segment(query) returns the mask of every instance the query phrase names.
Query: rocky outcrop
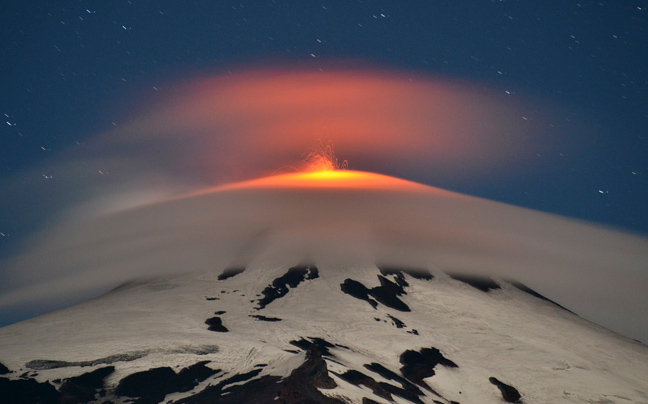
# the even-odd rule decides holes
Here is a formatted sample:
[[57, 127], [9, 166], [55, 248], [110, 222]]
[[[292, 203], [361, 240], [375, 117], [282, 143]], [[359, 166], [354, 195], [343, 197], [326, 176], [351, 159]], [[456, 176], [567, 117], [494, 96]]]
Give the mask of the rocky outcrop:
[[500, 381], [494, 377], [490, 377], [489, 380], [493, 385], [497, 386], [501, 393], [504, 400], [510, 403], [520, 403], [521, 396], [517, 389]]
[[199, 362], [176, 373], [172, 368], [168, 367], [153, 368], [147, 371], [139, 372], [130, 375], [122, 379], [119, 383], [115, 391], [116, 395], [121, 396], [136, 398], [135, 404], [156, 404], [162, 401], [167, 394], [175, 392], [185, 392], [193, 389], [202, 381], [215, 374], [220, 372], [220, 370], [214, 370], [204, 365], [208, 362]]
[[208, 325], [208, 329], [209, 331], [220, 332], [228, 332], [229, 330], [223, 325], [222, 320], [220, 317], [216, 316], [208, 319], [205, 322], [206, 325]]
[[[283, 379], [277, 376], [265, 376], [253, 379], [261, 370], [255, 370], [253, 375], [248, 374], [233, 376], [213, 386], [208, 387], [196, 394], [176, 402], [173, 404], [238, 404], [242, 403], [251, 404], [345, 404], [345, 402], [322, 394], [318, 389], [331, 389], [336, 387], [335, 381], [329, 376], [326, 364], [316, 344], [311, 344], [306, 354], [306, 361], [300, 366], [291, 372], [289, 376]], [[241, 382], [241, 376], [248, 377], [249, 381], [243, 384], [232, 384]]]
[[273, 280], [272, 284], [267, 286], [262, 292], [264, 297], [258, 301], [258, 310], [262, 309], [275, 300], [285, 296], [290, 289], [287, 287], [296, 288], [302, 281], [315, 279], [319, 277], [319, 272], [317, 267], [310, 265], [291, 267], [286, 274]]
[[342, 292], [361, 300], [367, 301], [372, 307], [377, 308], [378, 302], [386, 306], [404, 312], [408, 312], [412, 310], [398, 297], [406, 294], [402, 282], [396, 283], [391, 281], [384, 276], [378, 275], [380, 286], [369, 289], [359, 282], [351, 279], [347, 279], [340, 285]]

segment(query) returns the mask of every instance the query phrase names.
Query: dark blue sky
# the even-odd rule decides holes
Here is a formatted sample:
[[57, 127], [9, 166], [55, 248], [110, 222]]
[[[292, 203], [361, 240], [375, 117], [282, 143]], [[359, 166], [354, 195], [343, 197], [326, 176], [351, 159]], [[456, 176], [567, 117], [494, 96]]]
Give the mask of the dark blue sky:
[[[0, 96], [0, 179], [8, 178], [55, 157], [89, 137], [125, 121], [142, 96], [154, 99], [156, 89], [181, 78], [266, 62], [287, 64], [306, 61], [324, 66], [334, 60], [357, 60], [365, 66], [392, 68], [468, 81], [528, 101], [533, 99], [553, 107], [568, 135], [557, 138], [550, 135], [525, 151], [530, 167], [505, 177], [479, 177], [479, 182], [453, 178], [452, 173], [442, 175], [422, 172], [414, 180], [465, 193], [648, 234], [648, 50], [648, 1], [560, 1], [542, 2], [504, 1], [314, 1], [292, 0], [260, 1], [58, 1], [8, 1], [0, 6], [1, 57]], [[0, 242], [22, 237], [25, 229], [17, 228], [0, 212]], [[12, 194], [12, 189], [2, 189], [4, 195]], [[54, 179], [43, 178], [35, 186]]]

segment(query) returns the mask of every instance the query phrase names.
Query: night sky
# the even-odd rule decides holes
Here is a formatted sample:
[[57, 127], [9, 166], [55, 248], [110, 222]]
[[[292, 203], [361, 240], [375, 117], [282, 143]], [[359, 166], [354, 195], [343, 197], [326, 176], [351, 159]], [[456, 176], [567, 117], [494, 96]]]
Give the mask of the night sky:
[[[123, 124], [142, 100], [153, 101], [173, 82], [198, 75], [223, 74], [229, 71], [267, 64], [304, 64], [325, 69], [337, 61], [468, 82], [531, 105], [535, 102], [554, 111], [542, 137], [521, 152], [525, 169], [509, 169], [507, 175], [454, 176], [451, 172], [409, 172], [409, 179], [476, 196], [607, 225], [642, 234], [648, 234], [648, 49], [648, 2], [636, 0], [584, 2], [460, 1], [227, 1], [20, 1], [8, 0], [0, 6], [1, 57], [0, 100], [0, 182], [27, 171], [34, 177], [26, 186], [40, 199], [56, 178], [34, 169], [81, 145], [92, 136]], [[39, 223], [21, 226], [0, 211], [0, 251], [43, 225]], [[15, 190], [2, 188], [2, 198], [9, 198]], [[542, 107], [529, 116], [542, 121]]]

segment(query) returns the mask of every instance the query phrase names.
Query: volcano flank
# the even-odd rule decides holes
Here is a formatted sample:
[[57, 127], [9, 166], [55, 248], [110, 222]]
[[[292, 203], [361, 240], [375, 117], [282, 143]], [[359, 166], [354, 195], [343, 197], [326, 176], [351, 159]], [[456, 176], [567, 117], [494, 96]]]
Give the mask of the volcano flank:
[[[23, 285], [0, 297], [2, 308], [27, 301], [57, 300], [72, 288], [107, 292], [100, 296], [62, 310], [0, 329], [0, 395], [2, 403], [176, 403], [332, 404], [557, 402], [648, 403], [648, 347], [607, 329], [623, 324], [617, 313], [639, 318], [648, 311], [645, 293], [648, 242], [640, 237], [377, 174], [345, 170], [280, 175], [216, 187], [62, 223], [41, 236], [34, 251], [13, 262], [14, 270], [26, 277], [43, 265], [60, 277], [40, 284]], [[641, 333], [643, 325], [622, 331]]]

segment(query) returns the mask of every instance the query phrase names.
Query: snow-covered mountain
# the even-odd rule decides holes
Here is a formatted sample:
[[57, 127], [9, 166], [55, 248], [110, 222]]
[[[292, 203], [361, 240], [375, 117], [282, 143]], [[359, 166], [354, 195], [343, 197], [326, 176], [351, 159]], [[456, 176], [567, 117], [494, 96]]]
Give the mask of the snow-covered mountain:
[[520, 284], [485, 278], [472, 278], [418, 269], [389, 267], [335, 268], [300, 265], [295, 266], [234, 268], [204, 274], [129, 283], [89, 302], [0, 329], [0, 358], [7, 369], [0, 383], [2, 403], [129, 403], [454, 403], [493, 403], [522, 401], [528, 403], [648, 403], [648, 347], [590, 323]]
[[[161, 268], [161, 275], [135, 271], [129, 281], [96, 299], [0, 329], [0, 403], [138, 403], [362, 404], [497, 403], [648, 403], [648, 347], [593, 323], [544, 296], [508, 277], [474, 272], [480, 252], [471, 251], [469, 241], [483, 239], [485, 232], [471, 238], [466, 226], [480, 227], [488, 220], [498, 229], [530, 228], [537, 231], [514, 246], [522, 251], [508, 251], [502, 239], [480, 244], [486, 267], [496, 265], [508, 254], [548, 264], [564, 261], [573, 266], [578, 264], [567, 245], [556, 257], [540, 259], [533, 248], [545, 249], [551, 242], [537, 246], [535, 241], [548, 236], [537, 229], [559, 228], [554, 242], [563, 243], [572, 236], [564, 231], [588, 229], [580, 224], [564, 225], [547, 214], [539, 224], [513, 208], [481, 204], [482, 212], [466, 211], [466, 199], [397, 181], [383, 194], [384, 178], [363, 178], [363, 194], [341, 192], [339, 181], [331, 190], [299, 193], [299, 203], [311, 206], [306, 212], [295, 211], [295, 200], [258, 190], [278, 187], [266, 182], [226, 188], [109, 215], [93, 223], [94, 233], [86, 227], [64, 227], [66, 238], [56, 248], [68, 251], [78, 238], [87, 249], [74, 256], [43, 253], [31, 264], [50, 256], [52, 268], [63, 268], [67, 260], [87, 264], [89, 256], [116, 257], [114, 262], [95, 261], [103, 269], [116, 265], [198, 266], [209, 262], [211, 269], [177, 268], [177, 275]], [[260, 206], [241, 204], [262, 195], [274, 216], [263, 225], [277, 233], [271, 224], [308, 214], [309, 219], [295, 219], [300, 231], [277, 237], [264, 235], [242, 218]], [[354, 228], [381, 219], [385, 220], [362, 234], [381, 235], [371, 247], [385, 247], [380, 253], [351, 255], [348, 250], [367, 246], [356, 236], [340, 238], [348, 247], [325, 243], [351, 220]], [[116, 234], [129, 234], [135, 229], [156, 243], [147, 243], [146, 257], [159, 253], [164, 259], [143, 259]], [[160, 225], [165, 235], [176, 231], [185, 238], [184, 226], [197, 230], [190, 247], [160, 236]], [[438, 265], [413, 265], [427, 256], [410, 257], [427, 242]], [[496, 224], [500, 209], [514, 216], [515, 224]], [[245, 254], [226, 254], [229, 247], [246, 239]], [[301, 258], [294, 248], [276, 252], [288, 242], [305, 249]], [[402, 207], [435, 210], [431, 216], [422, 216]], [[299, 240], [294, 234], [308, 236], [308, 230], [319, 233], [313, 240]], [[639, 266], [646, 262], [630, 247], [624, 252], [634, 256]], [[589, 231], [575, 244], [577, 249], [592, 237]], [[215, 224], [222, 223], [211, 239], [204, 240]], [[617, 240], [605, 231], [595, 240]], [[413, 199], [392, 199], [395, 190]], [[326, 255], [341, 251], [344, 260]], [[97, 247], [112, 240], [109, 250]], [[246, 264], [229, 266], [237, 258]], [[225, 243], [230, 232], [236, 242]], [[633, 247], [646, 241], [630, 240]], [[238, 219], [246, 231], [235, 228]], [[461, 262], [462, 252], [472, 257]], [[341, 205], [351, 210], [339, 213]]]

